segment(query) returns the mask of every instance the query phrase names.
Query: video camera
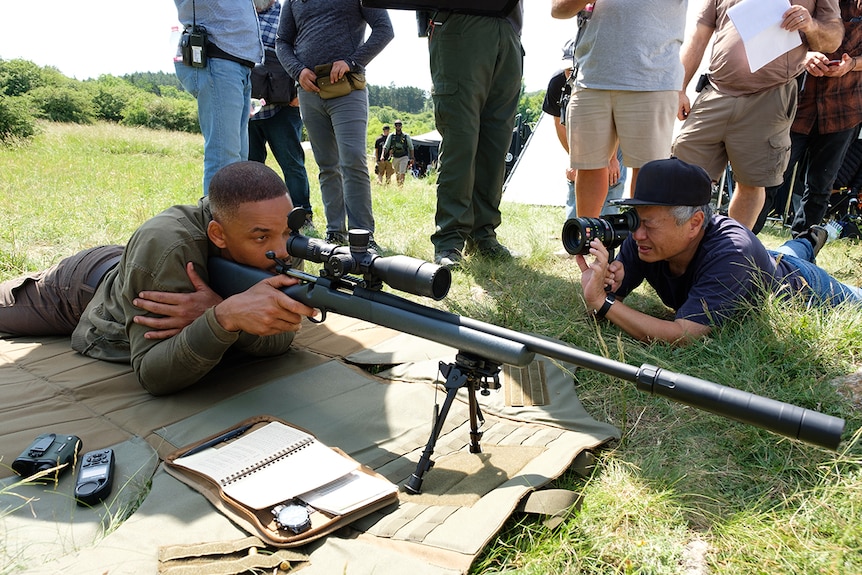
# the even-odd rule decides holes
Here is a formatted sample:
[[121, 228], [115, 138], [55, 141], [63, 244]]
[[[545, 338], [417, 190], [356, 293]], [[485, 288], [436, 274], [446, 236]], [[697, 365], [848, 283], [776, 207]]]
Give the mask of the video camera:
[[74, 459], [81, 449], [82, 442], [77, 436], [61, 434], [50, 433], [39, 435], [32, 443], [12, 464], [12, 469], [22, 477], [29, 477], [37, 473], [54, 468], [60, 468], [51, 475], [51, 479], [56, 479], [65, 467], [73, 467]]
[[596, 218], [570, 218], [564, 224], [561, 237], [564, 248], [571, 255], [585, 255], [589, 253], [589, 243], [597, 237], [608, 250], [612, 250], [617, 247], [632, 233], [640, 226], [640, 220], [636, 211], [631, 209], [621, 213], [603, 216]]

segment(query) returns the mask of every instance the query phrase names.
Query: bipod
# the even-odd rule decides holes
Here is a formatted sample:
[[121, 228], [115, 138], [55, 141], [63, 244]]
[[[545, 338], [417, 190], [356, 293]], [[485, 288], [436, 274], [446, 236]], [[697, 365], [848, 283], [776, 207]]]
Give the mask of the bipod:
[[454, 363], [439, 362], [439, 370], [445, 378], [446, 397], [441, 408], [439, 404], [435, 404], [434, 424], [430, 437], [414, 472], [404, 485], [406, 491], [413, 494], [420, 494], [424, 475], [433, 465], [431, 458], [446, 418], [459, 389], [463, 387], [467, 388], [470, 423], [470, 444], [469, 449], [471, 453], [481, 453], [480, 440], [483, 434], [479, 429], [484, 422], [484, 418], [478, 404], [475, 391], [480, 388], [482, 395], [489, 395], [491, 389], [500, 389], [499, 376], [500, 364], [469, 353], [459, 352]]

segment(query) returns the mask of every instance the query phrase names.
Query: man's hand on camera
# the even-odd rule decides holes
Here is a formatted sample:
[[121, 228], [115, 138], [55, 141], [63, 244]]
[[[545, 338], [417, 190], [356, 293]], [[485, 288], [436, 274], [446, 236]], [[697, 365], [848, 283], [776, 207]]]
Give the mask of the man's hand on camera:
[[148, 339], [166, 339], [174, 336], [200, 316], [208, 309], [223, 301], [221, 297], [213, 291], [209, 287], [196, 272], [192, 263], [188, 262], [186, 266], [186, 271], [195, 291], [187, 293], [180, 293], [156, 291], [142, 291], [132, 304], [145, 311], [160, 316], [138, 315], [134, 316], [133, 322], [153, 329], [143, 336]]
[[609, 252], [599, 239], [593, 239], [590, 243], [590, 253], [593, 257], [592, 262], [588, 263], [583, 255], [577, 255], [576, 260], [582, 273], [581, 282], [585, 301], [590, 311], [598, 309], [603, 305], [608, 291], [613, 291], [620, 285], [624, 268], [620, 262], [608, 262]]
[[298, 279], [283, 275], [277, 275], [261, 281], [247, 290], [226, 299], [215, 307], [215, 318], [223, 328], [229, 331], [243, 331], [254, 335], [265, 336], [299, 331], [303, 317], [315, 317], [318, 311], [287, 296], [281, 289], [299, 283]]

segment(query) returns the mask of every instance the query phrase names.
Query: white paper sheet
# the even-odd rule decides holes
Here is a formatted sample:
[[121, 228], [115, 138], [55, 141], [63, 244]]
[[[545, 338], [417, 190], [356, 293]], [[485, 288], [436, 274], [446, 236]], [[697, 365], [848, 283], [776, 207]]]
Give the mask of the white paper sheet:
[[789, 0], [744, 0], [728, 9], [728, 14], [741, 37], [744, 44], [751, 72], [753, 73], [779, 56], [802, 44], [799, 33], [785, 30], [780, 27], [785, 12], [790, 8]]

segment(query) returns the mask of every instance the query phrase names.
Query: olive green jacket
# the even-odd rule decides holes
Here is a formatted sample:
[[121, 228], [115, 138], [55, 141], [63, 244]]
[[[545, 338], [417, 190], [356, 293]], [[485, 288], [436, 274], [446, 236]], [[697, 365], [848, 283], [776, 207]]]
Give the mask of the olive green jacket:
[[208, 198], [203, 198], [197, 206], [173, 206], [144, 223], [132, 236], [118, 265], [108, 272], [80, 320], [72, 336], [72, 348], [85, 355], [102, 360], [131, 363], [141, 385], [153, 395], [172, 393], [195, 383], [210, 371], [231, 347], [252, 355], [267, 356], [285, 353], [293, 340], [293, 333], [262, 337], [240, 332], [228, 332], [219, 325], [211, 308], [175, 336], [164, 340], [145, 339], [144, 334], [151, 329], [132, 322], [135, 315], [144, 315], [144, 311], [131, 304], [140, 292], [150, 290], [180, 293], [195, 291], [185, 269], [186, 262], [193, 262], [196, 271], [205, 282], [209, 282], [207, 263], [210, 256], [220, 255], [220, 249], [210, 242], [206, 233], [207, 225], [212, 219]]

